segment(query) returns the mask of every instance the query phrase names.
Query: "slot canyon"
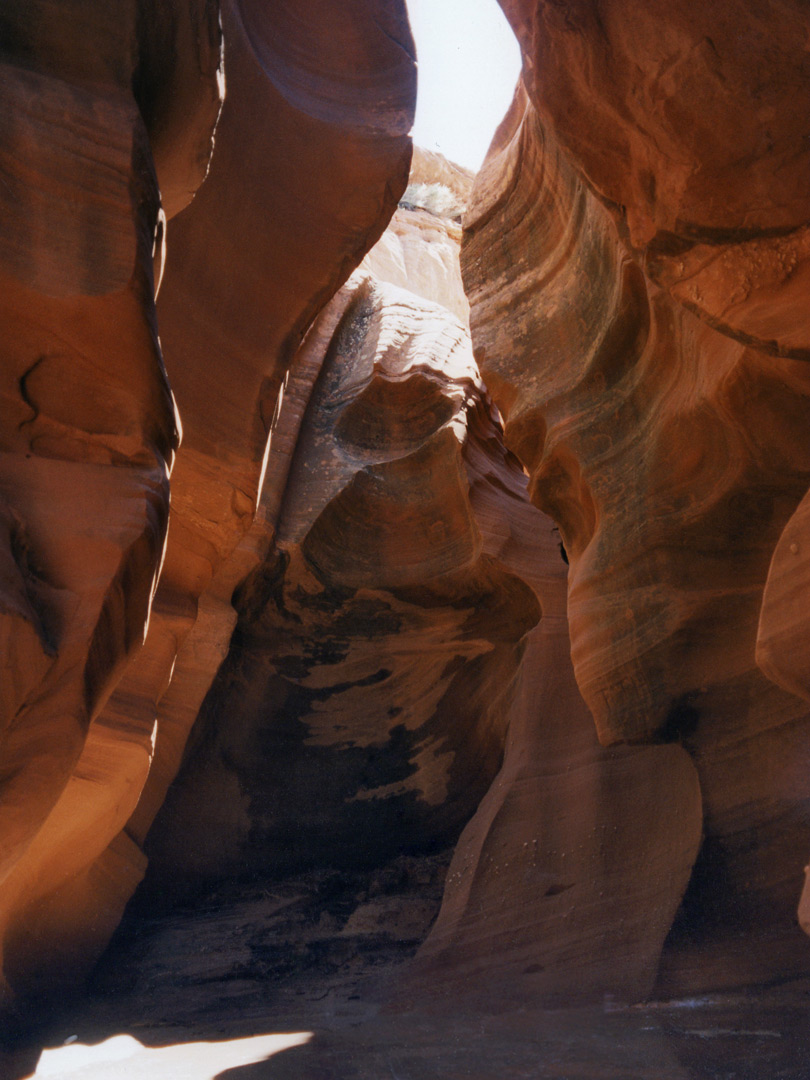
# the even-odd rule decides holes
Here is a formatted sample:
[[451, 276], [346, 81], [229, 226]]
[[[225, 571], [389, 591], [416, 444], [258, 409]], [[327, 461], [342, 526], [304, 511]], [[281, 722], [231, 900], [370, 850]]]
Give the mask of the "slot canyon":
[[477, 173], [412, 143], [418, 60], [404, 0], [6, 0], [0, 11], [0, 275], [3, 318], [0, 489], [0, 1078], [263, 1080], [806, 1080], [810, 1073], [810, 518], [810, 11], [803, 1], [498, 0], [520, 46], [522, 68], [514, 96]]

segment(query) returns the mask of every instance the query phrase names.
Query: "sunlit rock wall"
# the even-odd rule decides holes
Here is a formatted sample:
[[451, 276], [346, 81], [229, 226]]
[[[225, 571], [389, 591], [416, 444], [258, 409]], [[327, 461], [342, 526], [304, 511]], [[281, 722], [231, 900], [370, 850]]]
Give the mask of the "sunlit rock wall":
[[[807, 14], [797, 0], [767, 5], [503, 0], [524, 52], [524, 79], [472, 193], [462, 256], [475, 359], [455, 251], [472, 178], [434, 155], [419, 154], [402, 207], [360, 272], [349, 276], [384, 230], [408, 181], [414, 88], [413, 48], [402, 4], [378, 0], [176, 2], [11, 1], [0, 11], [0, 73], [8, 102], [0, 122], [0, 269], [4, 323], [1, 538], [0, 907], [4, 998], [77, 978], [109, 937], [145, 869], [144, 841], [184, 756], [184, 766], [149, 841], [156, 891], [232, 873], [277, 875], [324, 862], [370, 866], [401, 850], [430, 851], [459, 839], [441, 913], [410, 974], [414, 992], [550, 1001], [641, 997], [781, 979], [810, 967], [795, 915], [810, 845], [807, 617], [808, 352]], [[810, 925], [807, 887], [798, 920]]]
[[[681, 746], [602, 748], [573, 676], [566, 618], [567, 568], [557, 528], [528, 501], [526, 477], [506, 450], [475, 366], [466, 327], [445, 307], [430, 302], [438, 250], [449, 266], [439, 296], [458, 288], [453, 218], [413, 204], [423, 163], [416, 159], [402, 207], [358, 273], [325, 310], [292, 367], [274, 432], [264, 490], [277, 541], [272, 553], [236, 596], [239, 619], [228, 657], [204, 705], [182, 769], [148, 840], [150, 868], [142, 895], [154, 901], [227, 877], [271, 880], [314, 867], [372, 867], [403, 851], [420, 854], [453, 843], [462, 828], [440, 917], [397, 995], [481, 1001], [590, 1000], [610, 986], [616, 995], [637, 1000], [652, 990], [664, 941], [685, 891], [702, 836], [701, 798], [695, 766]], [[409, 260], [390, 259], [405, 234]], [[388, 275], [414, 286], [407, 292], [381, 280]]]
[[[415, 83], [413, 49], [403, 5], [365, 0], [315, 4], [228, 2], [131, 3], [106, 7], [92, 0], [54, 3], [6, 3], [0, 16], [0, 48], [7, 105], [0, 127], [4, 333], [2, 698], [0, 824], [0, 920], [5, 978], [20, 992], [76, 979], [108, 939], [145, 868], [140, 843], [177, 766], [186, 737], [227, 645], [235, 617], [229, 605], [231, 589], [255, 564], [261, 537], [228, 562], [253, 520], [268, 433], [282, 380], [310, 321], [382, 232], [407, 181]], [[189, 206], [206, 173], [222, 96], [222, 36], [227, 57], [227, 93], [209, 176]], [[165, 552], [170, 471], [178, 441], [170, 382], [185, 434], [172, 476], [172, 514]], [[165, 216], [173, 216], [157, 321], [154, 298], [166, 241]]]
[[[570, 560], [569, 617], [575, 676], [603, 744], [680, 743], [698, 770], [704, 839], [687, 896], [666, 946], [659, 991], [745, 983], [807, 971], [810, 951], [797, 931], [795, 911], [810, 843], [810, 802], [806, 780], [810, 741], [806, 703], [767, 680], [757, 666], [757, 634], [764, 670], [780, 665], [765, 647], [781, 617], [778, 606], [760, 628], [763, 591], [774, 555], [766, 599], [786, 587], [782, 566], [799, 567], [800, 541], [779, 539], [807, 488], [810, 468], [806, 436], [810, 406], [806, 294], [807, 145], [795, 103], [809, 92], [804, 70], [806, 25], [797, 5], [780, 4], [764, 17], [745, 6], [730, 12], [685, 2], [654, 10], [647, 5], [584, 2], [571, 5], [503, 3], [523, 46], [524, 81], [476, 182], [461, 254], [476, 356], [505, 423], [505, 440], [529, 471], [531, 499], [557, 521]], [[795, 691], [798, 677], [785, 672], [777, 681]], [[487, 945], [496, 957], [502, 947], [493, 928]], [[662, 795], [648, 791], [653, 818]], [[489, 926], [498, 925], [494, 895]]]
[[[149, 838], [150, 872], [146, 884], [157, 896], [227, 874], [272, 877], [314, 866], [374, 866], [403, 851], [426, 852], [448, 846], [472, 814], [500, 766], [524, 637], [541, 616], [536, 594], [510, 553], [517, 536], [533, 528], [550, 532], [551, 523], [527, 502], [523, 471], [506, 451], [473, 359], [467, 327], [450, 309], [459, 305], [458, 226], [445, 215], [405, 206], [356, 274], [323, 312], [292, 367], [272, 438], [264, 493], [276, 540], [268, 557], [237, 593], [238, 622], [229, 655], [203, 707], [185, 763]], [[381, 279], [388, 276], [412, 285], [413, 292]], [[410, 180], [425, 175], [417, 159]], [[408, 252], [392, 266], [391, 251]], [[447, 305], [424, 298], [435, 292]]]
[[408, 184], [397, 212], [383, 235], [367, 257], [365, 265], [380, 279], [403, 288], [445, 308], [457, 316], [466, 326], [469, 322], [469, 307], [461, 278], [459, 259], [462, 213], [472, 190], [474, 174], [437, 154], [415, 146]]

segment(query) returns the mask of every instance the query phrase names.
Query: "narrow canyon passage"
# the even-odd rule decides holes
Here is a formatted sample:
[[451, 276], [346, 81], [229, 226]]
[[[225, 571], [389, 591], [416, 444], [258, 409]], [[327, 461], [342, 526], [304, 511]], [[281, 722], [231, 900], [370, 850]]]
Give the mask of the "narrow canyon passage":
[[810, 747], [805, 520], [810, 480], [809, 255], [807, 14], [799, 0], [775, 0], [766, 14], [734, 0], [721, 12], [684, 0], [655, 11], [640, 0], [504, 0], [493, 24], [469, 9], [470, 48], [499, 56], [502, 29], [523, 65], [486, 154], [414, 127], [417, 76], [430, 86], [431, 26], [448, 30], [446, 87], [464, 20], [449, 0], [440, 17], [422, 0], [403, 2], [128, 1], [114, 19], [93, 0], [11, 2], [0, 17], [0, 74], [14, 108], [0, 128], [0, 203], [11, 223], [0, 239], [7, 335], [4, 354], [0, 891], [0, 1076], [211, 1078], [805, 1080], [810, 1046], [810, 897]]

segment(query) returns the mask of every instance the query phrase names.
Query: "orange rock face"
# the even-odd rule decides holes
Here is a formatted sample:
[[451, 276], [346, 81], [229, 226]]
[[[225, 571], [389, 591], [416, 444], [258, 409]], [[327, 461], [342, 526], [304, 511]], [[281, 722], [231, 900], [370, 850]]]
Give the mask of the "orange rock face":
[[433, 853], [457, 842], [440, 915], [409, 973], [407, 992], [534, 1004], [664, 996], [810, 974], [809, 924], [810, 764], [807, 523], [810, 476], [810, 214], [806, 13], [796, 0], [714, 7], [691, 0], [502, 0], [523, 48], [523, 80], [478, 178], [424, 151], [410, 164], [415, 64], [404, 4], [378, 1], [134, 0], [105, 9], [94, 0], [8, 0], [0, 13], [0, 211], [0, 302], [4, 315], [0, 481], [0, 1003], [78, 978], [110, 937], [150, 858], [152, 897], [230, 875], [271, 878], [317, 866], [373, 867], [399, 853]]
[[[166, 534], [169, 472], [177, 443], [175, 412], [160, 354], [154, 312], [153, 259], [160, 270], [161, 209], [158, 182], [172, 192], [175, 172], [192, 188], [202, 179], [219, 106], [219, 35], [203, 4], [188, 4], [171, 28], [162, 22], [139, 28], [136, 3], [105, 12], [88, 3], [61, 4], [5, 4], [0, 20], [4, 45], [0, 72], [6, 101], [0, 134], [3, 227], [0, 248], [4, 320], [2, 500], [3, 538], [2, 627], [3, 672], [0, 785], [0, 932], [8, 947], [3, 965], [7, 975], [28, 952], [15, 924], [23, 907], [34, 913], [22, 935], [37, 942], [39, 914], [52, 883], [76, 869], [84, 855], [66, 845], [88, 828], [81, 796], [94, 796], [100, 773], [116, 766], [99, 760], [91, 724], [143, 638]], [[132, 88], [142, 64], [156, 63], [186, 91], [190, 116], [185, 147], [176, 147], [173, 162], [158, 178], [150, 144], [150, 126], [164, 117], [165, 97], [156, 85], [148, 117]], [[191, 37], [188, 21], [207, 28], [186, 59], [196, 72], [192, 85], [170, 59], [178, 35]], [[119, 777], [101, 800], [104, 807], [125, 796], [138, 765], [118, 746]], [[76, 813], [70, 828], [54, 816], [61, 799], [68, 799]]]
[[[630, 241], [639, 249], [684, 239], [691, 251], [731, 244], [733, 259], [745, 254], [747, 240], [760, 243], [777, 233], [802, 231], [810, 218], [810, 196], [806, 183], [810, 152], [802, 119], [810, 103], [806, 63], [806, 10], [800, 0], [778, 0], [767, 9], [741, 4], [724, 5], [722, 12], [693, 0], [679, 0], [663, 9], [637, 0], [579, 0], [563, 6], [550, 0], [502, 0], [503, 7], [521, 43], [530, 95], [572, 164], [605, 201], [615, 206], [626, 224]], [[735, 291], [723, 287], [723, 304], [729, 304]]]
[[[185, 764], [146, 843], [151, 865], [146, 885], [154, 898], [230, 876], [269, 880], [316, 866], [373, 867], [402, 851], [421, 853], [451, 844], [468, 819], [452, 861], [442, 913], [408, 976], [408, 992], [505, 1000], [584, 1001], [610, 993], [632, 1001], [649, 994], [657, 976], [661, 950], [690, 878], [702, 835], [701, 790], [690, 755], [680, 746], [602, 748], [573, 676], [566, 618], [566, 569], [554, 524], [528, 502], [525, 479], [490, 418], [465, 328], [448, 310], [421, 298], [432, 291], [437, 249], [455, 256], [452, 227], [446, 218], [412, 206], [408, 193], [386, 234], [365, 260], [373, 274], [358, 273], [327, 307], [293, 365], [272, 439], [265, 487], [279, 493], [267, 504], [277, 540], [273, 552], [237, 594], [240, 616], [229, 654], [204, 705]], [[409, 263], [391, 266], [390, 252], [407, 235]], [[379, 280], [387, 275], [414, 283], [412, 293]], [[452, 267], [438, 294], [454, 289]], [[410, 190], [424, 166], [416, 160]]]
[[[798, 539], [782, 533], [807, 487], [810, 468], [806, 447], [810, 386], [806, 365], [807, 309], [798, 299], [807, 269], [804, 241], [806, 186], [780, 161], [807, 158], [791, 108], [771, 126], [766, 109], [792, 92], [806, 93], [794, 5], [781, 6], [767, 39], [785, 62], [767, 70], [749, 58], [762, 49], [763, 28], [751, 11], [732, 17], [685, 3], [653, 12], [617, 4], [504, 4], [523, 46], [525, 80], [476, 181], [462, 255], [476, 356], [505, 422], [505, 440], [529, 471], [531, 499], [557, 520], [570, 561], [569, 614], [575, 677], [604, 745], [678, 741], [696, 766], [702, 799], [704, 840], [687, 895], [665, 951], [660, 992], [750, 981], [807, 970], [810, 956], [795, 932], [795, 914], [810, 837], [810, 801], [800, 777], [810, 744], [806, 704], [762, 677], [756, 658], [782, 687], [800, 689], [798, 644], [788, 653], [780, 647], [800, 617]], [[709, 137], [703, 118], [710, 102], [719, 101]], [[707, 96], [710, 81], [723, 84], [723, 92]], [[763, 180], [771, 168], [780, 174], [774, 185]], [[791, 590], [792, 607], [776, 600]]]
[[[219, 10], [213, 3], [133, 4], [107, 12], [89, 0], [59, 5], [43, 2], [5, 5], [0, 21], [4, 47], [2, 75], [10, 101], [0, 128], [6, 219], [0, 250], [5, 315], [3, 521], [3, 680], [0, 917], [6, 978], [23, 991], [89, 964], [110, 934], [145, 867], [139, 844], [175, 770], [197, 709], [226, 649], [234, 617], [228, 602], [233, 586], [256, 561], [250, 549], [226, 570], [221, 569], [253, 520], [269, 427], [282, 379], [307, 325], [384, 229], [407, 178], [414, 91], [413, 51], [403, 7], [356, 0], [350, 6], [319, 3], [302, 16], [297, 4], [224, 3], [221, 18], [228, 54], [228, 96], [217, 134], [216, 162], [197, 200], [188, 205], [205, 177], [223, 89]], [[160, 277], [166, 218], [187, 207], [170, 225], [169, 254], [158, 316], [166, 370], [161, 360], [154, 303], [153, 258]], [[178, 442], [167, 368], [185, 437], [173, 474], [171, 539], [165, 551], [170, 469]]]

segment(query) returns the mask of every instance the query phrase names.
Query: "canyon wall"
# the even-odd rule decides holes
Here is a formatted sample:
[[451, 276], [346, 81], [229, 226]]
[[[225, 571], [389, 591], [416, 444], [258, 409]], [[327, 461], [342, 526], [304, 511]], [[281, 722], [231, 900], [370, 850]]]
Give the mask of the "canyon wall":
[[[150, 859], [147, 894], [162, 897], [228, 876], [272, 880], [315, 867], [376, 867], [403, 851], [416, 854], [447, 848], [473, 813], [500, 766], [524, 637], [541, 617], [537, 596], [514, 549], [529, 550], [528, 535], [551, 533], [552, 523], [528, 503], [523, 471], [505, 449], [475, 364], [466, 323], [452, 312], [464, 308], [458, 264], [460, 229], [450, 213], [415, 207], [407, 193], [390, 226], [359, 270], [326, 308], [293, 364], [273, 432], [265, 486], [274, 528], [274, 547], [234, 597], [239, 617], [229, 654], [203, 707], [187, 757], [146, 845]], [[430, 189], [433, 195], [466, 197], [470, 180], [434, 155], [416, 151], [409, 189]]]
[[[805, 691], [801, 527], [810, 472], [807, 280], [807, 142], [795, 100], [807, 100], [806, 19], [795, 4], [777, 4], [767, 17], [744, 7], [720, 13], [690, 2], [657, 7], [591, 1], [573, 4], [503, 3], [523, 47], [523, 79], [475, 186], [465, 225], [462, 259], [476, 358], [504, 420], [505, 442], [528, 471], [531, 499], [557, 521], [570, 563], [568, 611], [575, 678], [606, 749], [660, 744], [691, 759], [700, 787], [684, 771], [669, 789], [653, 780], [658, 766], [640, 766], [651, 785], [634, 812], [657, 822], [663, 801], [676, 828], [695, 839], [695, 813], [702, 813], [703, 840], [688, 890], [663, 952], [657, 992], [670, 993], [765, 981], [808, 972], [810, 953], [795, 916], [810, 839], [810, 735]], [[505, 829], [485, 803], [469, 827], [471, 861], [450, 881], [440, 922], [422, 952], [427, 962], [440, 948], [484, 957], [468, 970], [484, 979], [491, 961], [503, 966], [502, 893], [520, 889], [526, 861], [512, 864], [500, 887], [485, 889], [487, 853]], [[528, 951], [547, 926], [542, 913], [515, 922], [513, 972], [520, 975], [518, 939]], [[590, 990], [627, 993], [626, 980], [606, 967]], [[554, 936], [536, 951], [538, 968], [556, 962]], [[613, 882], [613, 901], [619, 908], [632, 891]]]
[[[386, 0], [130, 2], [109, 13], [92, 0], [28, 0], [0, 12], [0, 73], [9, 104], [0, 123], [0, 268], [5, 339], [1, 520], [0, 921], [4, 1002], [79, 979], [106, 943], [151, 859], [144, 898], [171, 898], [225, 876], [272, 880], [314, 866], [375, 867], [399, 852], [430, 853], [456, 845], [441, 912], [401, 991], [490, 1004], [643, 998], [770, 982], [810, 972], [810, 948], [795, 918], [810, 844], [807, 606], [810, 384], [807, 16], [797, 0], [713, 8], [688, 0], [652, 7], [641, 0], [502, 0], [523, 49], [523, 79], [478, 177], [422, 151], [408, 174], [416, 71], [404, 5]], [[798, 921], [810, 926], [810, 889], [804, 889]]]
[[[6, 327], [4, 377], [2, 792], [0, 796], [0, 919], [5, 987], [24, 993], [78, 978], [104, 946], [145, 867], [140, 843], [176, 768], [200, 702], [225, 652], [234, 620], [229, 593], [258, 559], [265, 531], [231, 559], [254, 519], [268, 433], [283, 380], [306, 327], [383, 231], [407, 180], [415, 85], [412, 43], [403, 5], [366, 0], [308, 5], [225, 2], [131, 3], [108, 10], [90, 0], [63, 3], [6, 3], [1, 16], [2, 76], [9, 100], [2, 131], [4, 230], [0, 254]], [[210, 173], [206, 176], [224, 86], [223, 37], [228, 83]], [[172, 218], [159, 311], [154, 296], [163, 270], [167, 216]]]

